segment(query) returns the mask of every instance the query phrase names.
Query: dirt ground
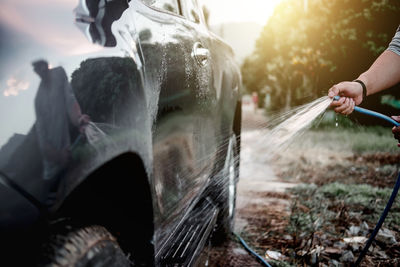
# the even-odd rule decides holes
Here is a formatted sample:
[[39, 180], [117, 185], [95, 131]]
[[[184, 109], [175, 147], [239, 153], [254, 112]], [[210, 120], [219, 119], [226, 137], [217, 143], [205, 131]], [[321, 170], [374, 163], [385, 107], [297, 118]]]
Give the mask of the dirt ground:
[[[277, 155], [273, 161], [267, 162], [261, 143], [263, 132], [261, 128], [267, 124], [261, 109], [255, 113], [251, 106], [243, 106], [241, 171], [237, 194], [235, 230], [259, 255], [264, 256], [269, 251], [268, 261], [274, 266], [347, 266], [355, 259], [365, 241], [355, 244], [345, 243], [342, 237], [350, 234], [351, 230], [361, 228], [366, 225], [366, 230], [358, 232], [358, 238], [364, 238], [372, 229], [376, 219], [365, 222], [365, 218], [356, 214], [379, 216], [376, 209], [346, 204], [344, 200], [332, 200], [326, 207], [327, 211], [322, 211], [323, 216], [331, 213], [335, 216], [330, 222], [335, 226], [317, 227], [313, 230], [300, 231], [304, 224], [304, 215], [314, 216], [315, 210], [310, 211], [310, 205], [304, 204], [316, 200], [312, 199], [321, 187], [333, 184], [355, 185], [364, 184], [378, 190], [392, 187], [397, 176], [400, 154], [378, 153], [358, 155], [337, 147], [317, 147], [314, 140], [319, 139], [313, 136], [307, 140], [303, 139], [299, 150], [293, 149], [285, 159]], [[239, 244], [234, 236], [230, 241], [210, 251], [209, 266], [263, 266]], [[386, 244], [383, 241], [375, 245], [361, 266], [400, 266], [400, 243]], [[400, 226], [386, 223], [391, 238], [399, 239]], [[293, 189], [303, 182], [314, 186], [312, 190], [303, 190]], [[387, 201], [386, 196], [379, 200], [382, 206]], [[391, 211], [399, 213], [399, 206], [394, 206]]]

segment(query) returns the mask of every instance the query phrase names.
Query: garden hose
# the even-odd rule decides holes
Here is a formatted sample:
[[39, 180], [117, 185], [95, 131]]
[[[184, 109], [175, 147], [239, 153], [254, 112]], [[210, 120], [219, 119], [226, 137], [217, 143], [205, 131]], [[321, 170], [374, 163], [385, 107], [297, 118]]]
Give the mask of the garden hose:
[[357, 266], [359, 265], [366, 254], [374, 239], [382, 225], [385, 220], [388, 213], [395, 199], [400, 187], [400, 172], [397, 179], [397, 181], [393, 190], [390, 198], [373, 232], [369, 238], [364, 248], [360, 254], [357, 260], [353, 265], [353, 266]]
[[[385, 115], [380, 113], [363, 108], [356, 106], [354, 107], [354, 111], [367, 115], [382, 119], [394, 125], [395, 126], [400, 126], [400, 123]], [[339, 100], [341, 98], [338, 96], [336, 96], [332, 99], [335, 101]]]
[[372, 116], [385, 120], [390, 123], [397, 127], [398, 126], [400, 126], [400, 123], [387, 116], [377, 112], [366, 109], [359, 107], [355, 106], [354, 109], [354, 111], [368, 115]]
[[233, 232], [233, 233], [239, 240], [245, 249], [253, 255], [262, 262], [264, 266], [271, 267], [271, 265], [262, 257], [249, 247], [247, 244], [237, 233]]
[[[367, 241], [363, 249], [357, 259], [355, 263], [352, 264], [352, 266], [359, 266], [359, 265], [365, 256], [369, 249], [376, 236], [384, 222], [392, 206], [400, 188], [400, 172], [397, 179], [397, 180], [389, 200], [382, 214], [371, 235]], [[354, 111], [371, 116], [384, 120], [392, 124], [397, 127], [400, 126], [400, 123], [387, 116], [380, 113], [359, 107], [354, 107]], [[248, 251], [260, 260], [265, 266], [269, 267], [271, 266], [264, 258], [259, 255], [249, 247], [243, 239], [236, 233], [234, 234], [239, 240], [246, 250]], [[332, 100], [336, 101], [340, 99], [340, 96], [335, 96]]]
[[[398, 193], [400, 186], [400, 172], [397, 179], [397, 180], [389, 200], [380, 218], [371, 235], [367, 241], [365, 245], [356, 262], [351, 266], [359, 266], [362, 260], [365, 256], [385, 220], [391, 208]], [[400, 123], [394, 120], [387, 116], [377, 112], [362, 108], [355, 106], [354, 111], [362, 113], [371, 116], [385, 120], [391, 123], [395, 126], [400, 126]], [[336, 101], [340, 99], [339, 95], [332, 98]]]

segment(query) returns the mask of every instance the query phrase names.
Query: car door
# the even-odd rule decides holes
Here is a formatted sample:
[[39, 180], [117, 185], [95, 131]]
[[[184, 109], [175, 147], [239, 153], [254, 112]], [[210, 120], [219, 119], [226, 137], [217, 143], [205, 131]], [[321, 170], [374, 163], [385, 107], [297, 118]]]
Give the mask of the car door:
[[156, 243], [162, 246], [171, 231], [177, 226], [205, 185], [212, 172], [216, 148], [215, 109], [216, 105], [215, 92], [212, 85], [209, 52], [206, 47], [208, 43], [206, 29], [199, 19], [192, 21], [182, 16], [183, 5], [176, 0], [143, 1], [131, 3], [134, 13], [135, 26], [137, 30], [143, 64], [145, 86], [147, 90], [147, 105], [153, 121], [153, 185], [155, 198], [156, 224]]

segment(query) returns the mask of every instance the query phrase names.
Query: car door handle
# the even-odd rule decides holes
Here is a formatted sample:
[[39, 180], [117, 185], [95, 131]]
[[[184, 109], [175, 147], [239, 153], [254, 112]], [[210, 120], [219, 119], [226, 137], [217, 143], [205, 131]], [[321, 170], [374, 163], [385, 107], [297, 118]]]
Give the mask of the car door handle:
[[196, 42], [193, 47], [192, 56], [200, 66], [204, 66], [208, 63], [210, 55], [210, 53], [208, 49], [204, 48], [204, 47], [200, 42]]

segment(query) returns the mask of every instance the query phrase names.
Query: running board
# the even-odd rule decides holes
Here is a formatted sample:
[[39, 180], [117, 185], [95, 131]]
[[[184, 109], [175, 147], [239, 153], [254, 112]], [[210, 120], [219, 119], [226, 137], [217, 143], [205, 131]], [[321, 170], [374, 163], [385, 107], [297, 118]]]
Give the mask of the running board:
[[214, 228], [219, 210], [208, 198], [198, 203], [195, 208], [188, 217], [187, 221], [180, 227], [171, 240], [175, 240], [171, 244], [167, 245], [165, 249], [161, 254], [160, 266], [170, 267], [191, 266], [201, 252], [211, 232]]

